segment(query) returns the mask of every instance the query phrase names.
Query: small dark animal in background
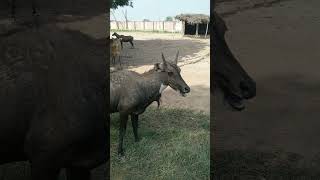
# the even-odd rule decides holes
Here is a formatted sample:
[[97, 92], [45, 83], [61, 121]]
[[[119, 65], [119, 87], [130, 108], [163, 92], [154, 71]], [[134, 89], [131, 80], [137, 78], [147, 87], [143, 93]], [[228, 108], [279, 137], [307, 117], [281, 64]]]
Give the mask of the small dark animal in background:
[[[11, 11], [11, 16], [15, 21], [16, 19], [16, 0], [9, 0]], [[36, 0], [30, 0], [32, 10], [32, 14], [34, 17], [39, 16], [39, 13], [37, 11], [37, 4]]]
[[123, 42], [129, 42], [131, 45], [133, 49], [134, 47], [133, 40], [135, 39], [131, 36], [120, 35], [115, 32], [111, 35], [114, 36], [115, 36], [119, 39], [121, 39], [121, 46], [123, 49]]

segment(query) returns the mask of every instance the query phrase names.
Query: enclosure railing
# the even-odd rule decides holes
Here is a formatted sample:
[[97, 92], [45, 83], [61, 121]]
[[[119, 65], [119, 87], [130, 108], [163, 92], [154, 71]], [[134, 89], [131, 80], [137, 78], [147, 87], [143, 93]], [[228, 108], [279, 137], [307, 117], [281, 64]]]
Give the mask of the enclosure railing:
[[182, 33], [182, 22], [180, 21], [127, 21], [129, 22], [123, 21], [111, 21], [110, 26], [111, 26], [111, 30], [130, 31], [142, 31], [161, 32], [165, 32]]

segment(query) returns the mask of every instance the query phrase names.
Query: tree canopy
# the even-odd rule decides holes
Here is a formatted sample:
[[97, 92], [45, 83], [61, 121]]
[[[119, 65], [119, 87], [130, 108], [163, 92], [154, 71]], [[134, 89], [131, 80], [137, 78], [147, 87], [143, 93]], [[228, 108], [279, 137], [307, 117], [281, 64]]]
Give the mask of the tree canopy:
[[133, 7], [132, 2], [132, 0], [112, 0], [112, 4], [111, 7], [112, 9], [116, 9], [120, 6], [129, 6]]
[[173, 17], [169, 16], [167, 18], [166, 16], [166, 21], [173, 21]]

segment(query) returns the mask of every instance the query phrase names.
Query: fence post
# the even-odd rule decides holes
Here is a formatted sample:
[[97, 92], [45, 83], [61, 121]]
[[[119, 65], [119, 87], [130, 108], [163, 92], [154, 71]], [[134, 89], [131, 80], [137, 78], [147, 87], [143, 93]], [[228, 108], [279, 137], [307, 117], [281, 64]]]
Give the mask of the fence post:
[[186, 22], [184, 21], [182, 21], [182, 27], [181, 31], [182, 35], [185, 35]]
[[208, 29], [209, 21], [207, 23], [205, 38], [206, 38], [208, 33]]
[[175, 23], [176, 22], [172, 21], [173, 25], [172, 23], [172, 33], [174, 33], [175, 29]]
[[165, 22], [163, 20], [163, 31], [165, 31]]
[[143, 21], [143, 29], [145, 32], [145, 21]]
[[136, 32], [136, 21], [134, 21], [134, 29]]
[[198, 33], [199, 25], [197, 22], [196, 27], [196, 35], [194, 36], [198, 37]]
[[153, 22], [153, 33], [154, 31], [154, 20]]

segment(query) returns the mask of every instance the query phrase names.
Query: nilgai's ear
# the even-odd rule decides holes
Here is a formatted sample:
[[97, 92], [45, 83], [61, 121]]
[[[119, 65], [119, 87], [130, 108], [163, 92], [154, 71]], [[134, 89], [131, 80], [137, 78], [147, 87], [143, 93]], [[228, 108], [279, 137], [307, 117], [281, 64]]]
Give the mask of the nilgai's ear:
[[163, 65], [163, 69], [166, 69], [167, 67], [167, 63], [163, 54], [164, 53], [160, 53], [162, 54]]
[[164, 63], [158, 63], [154, 64], [154, 70], [158, 72], [164, 72], [165, 70], [163, 64]]
[[175, 58], [174, 63], [177, 65], [179, 53], [179, 50], [178, 50]]

